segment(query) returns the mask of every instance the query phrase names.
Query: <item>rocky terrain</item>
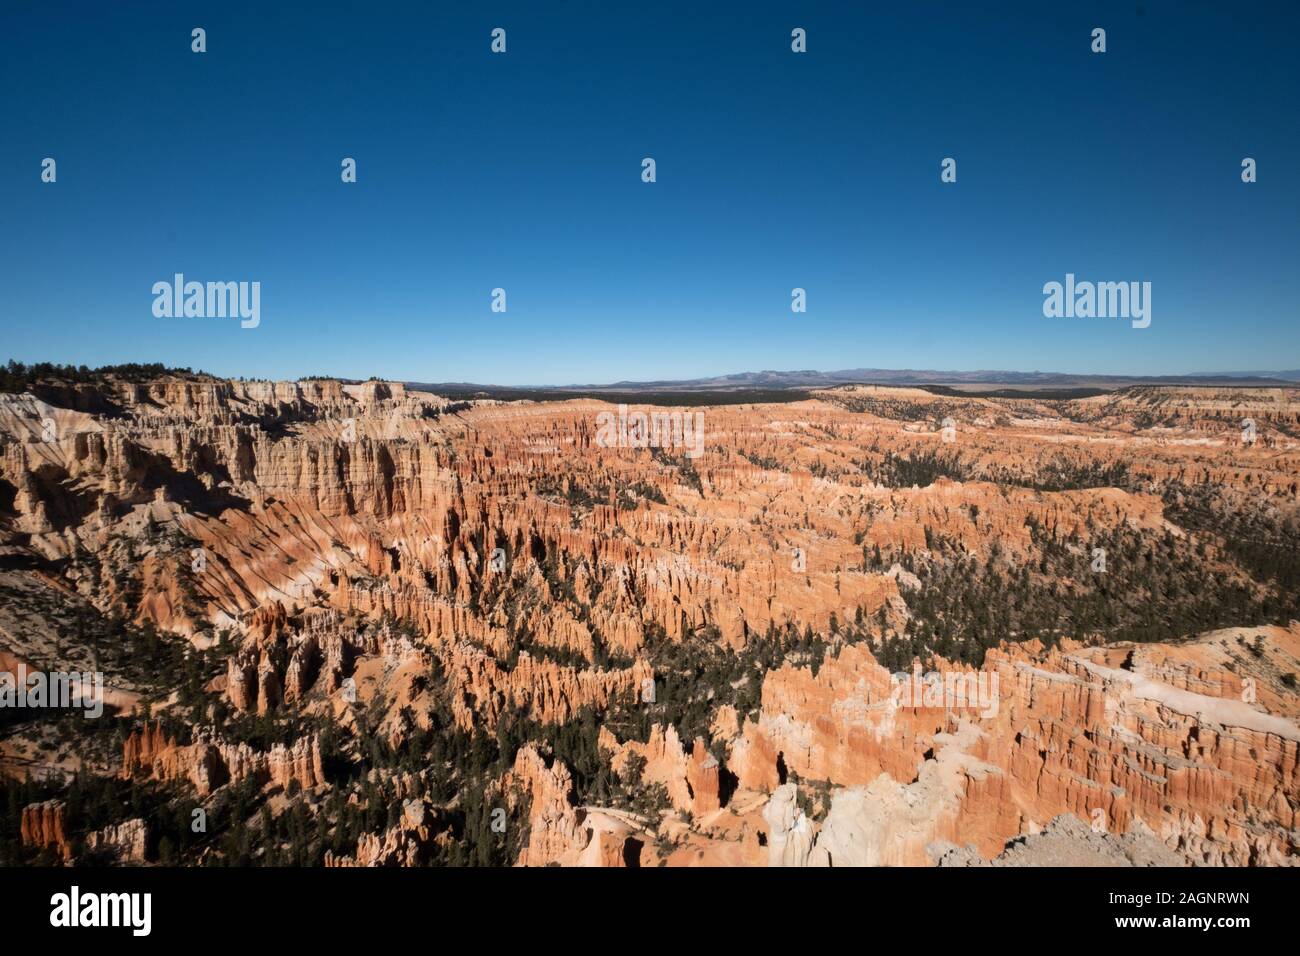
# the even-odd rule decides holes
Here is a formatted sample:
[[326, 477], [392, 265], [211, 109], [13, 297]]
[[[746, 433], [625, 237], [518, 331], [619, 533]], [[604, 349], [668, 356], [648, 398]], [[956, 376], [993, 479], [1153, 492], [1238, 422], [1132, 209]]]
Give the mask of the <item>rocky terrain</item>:
[[[602, 401], [458, 401], [388, 383], [226, 381], [192, 373], [20, 375], [0, 403], [0, 671], [102, 673], [103, 715], [68, 706], [0, 706], [0, 862], [320, 865], [1288, 865], [1300, 858], [1300, 389], [1144, 385], [1073, 400], [960, 396], [911, 387], [842, 386], [779, 404], [691, 405], [703, 418], [703, 450], [601, 440]], [[644, 406], [648, 417], [685, 410]]]

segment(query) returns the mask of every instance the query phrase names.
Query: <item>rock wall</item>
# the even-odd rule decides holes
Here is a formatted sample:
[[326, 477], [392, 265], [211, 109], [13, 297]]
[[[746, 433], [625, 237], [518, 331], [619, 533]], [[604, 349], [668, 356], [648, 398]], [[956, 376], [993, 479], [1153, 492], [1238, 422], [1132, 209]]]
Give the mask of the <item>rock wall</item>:
[[[996, 713], [952, 706], [900, 707], [887, 673], [863, 646], [848, 647], [813, 677], [810, 670], [784, 667], [767, 677], [759, 719], [746, 722], [731, 759], [742, 787], [773, 793], [773, 814], [787, 830], [790, 779], [827, 781], [839, 789], [808, 860], [876, 865], [928, 865], [927, 849], [935, 840], [973, 846], [988, 859], [999, 854], [1010, 838], [1035, 831], [1060, 814], [1071, 814], [1102, 833], [1152, 832], [1189, 858], [1210, 865], [1282, 864], [1294, 859], [1300, 788], [1300, 727], [1293, 718], [1268, 712], [1241, 699], [1242, 678], [1226, 671], [1216, 677], [1187, 654], [1180, 669], [1156, 648], [1082, 646], [1069, 643], [1047, 652], [1024, 645], [990, 652], [982, 672], [997, 692]], [[1271, 629], [1273, 638], [1295, 650], [1300, 644], [1300, 624], [1287, 631]]]

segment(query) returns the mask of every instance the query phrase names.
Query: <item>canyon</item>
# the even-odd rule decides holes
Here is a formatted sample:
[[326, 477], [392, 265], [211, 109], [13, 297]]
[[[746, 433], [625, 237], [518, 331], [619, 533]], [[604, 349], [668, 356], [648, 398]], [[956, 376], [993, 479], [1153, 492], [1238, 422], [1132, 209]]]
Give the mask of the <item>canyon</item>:
[[[0, 400], [0, 669], [102, 672], [104, 716], [48, 710], [0, 714], [0, 781], [7, 793], [0, 862], [149, 864], [722, 866], [1293, 865], [1300, 849], [1300, 615], [1296, 589], [1300, 548], [1300, 388], [1139, 385], [1077, 399], [1006, 398], [867, 384], [810, 390], [789, 403], [691, 405], [695, 446], [601, 440], [602, 424], [626, 412], [600, 400], [455, 400], [388, 381], [242, 381], [178, 372], [36, 380]], [[930, 674], [994, 700], [899, 694], [902, 682]], [[632, 407], [651, 422], [662, 406]]]

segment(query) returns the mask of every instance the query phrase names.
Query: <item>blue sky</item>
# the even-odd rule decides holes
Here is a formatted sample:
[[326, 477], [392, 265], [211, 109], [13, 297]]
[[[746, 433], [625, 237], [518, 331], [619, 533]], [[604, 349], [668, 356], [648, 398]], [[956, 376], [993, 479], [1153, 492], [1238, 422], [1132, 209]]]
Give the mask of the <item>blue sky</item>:
[[[847, 3], [315, 3], [298, 13], [264, 3], [73, 3], [7, 1], [0, 13], [0, 336], [0, 358], [95, 364], [153, 360], [231, 375], [286, 377], [313, 374], [507, 384], [553, 384], [699, 376], [760, 369], [889, 367], [1155, 374], [1300, 367], [1300, 58], [1293, 55], [1300, 10], [1296, 3], [1122, 2], [896, 3], [897, 11]], [[1044, 319], [1042, 285], [1070, 272], [1082, 279], [1152, 282], [1152, 326], [1138, 331], [1121, 319]], [[151, 286], [179, 271], [189, 279], [261, 281], [261, 326], [246, 330], [230, 319], [155, 318]], [[190, 53], [192, 27], [207, 29], [208, 53]], [[340, 182], [342, 157], [357, 158], [358, 183]], [[790, 289], [807, 289], [808, 313], [790, 312]], [[490, 30], [507, 29], [507, 54], [490, 53]], [[790, 52], [790, 30], [807, 29], [808, 53]], [[1260, 181], [1242, 184], [1240, 161], [1255, 157]], [[957, 159], [957, 183], [940, 183], [940, 160]], [[58, 182], [40, 183], [40, 161], [57, 159]], [[1089, 51], [1094, 26], [1107, 28], [1107, 53]], [[489, 310], [493, 287], [507, 289], [508, 313]], [[640, 182], [644, 156], [656, 158], [658, 182]]]

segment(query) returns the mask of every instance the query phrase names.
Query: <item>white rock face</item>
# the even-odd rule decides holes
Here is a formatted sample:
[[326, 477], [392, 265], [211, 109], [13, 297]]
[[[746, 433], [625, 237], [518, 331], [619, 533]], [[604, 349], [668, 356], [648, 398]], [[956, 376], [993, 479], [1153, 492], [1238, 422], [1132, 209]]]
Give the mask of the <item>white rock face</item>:
[[807, 818], [797, 806], [797, 788], [793, 783], [787, 783], [776, 789], [763, 812], [763, 816], [768, 825], [769, 866], [803, 866], [807, 865], [813, 842], [812, 828]]

